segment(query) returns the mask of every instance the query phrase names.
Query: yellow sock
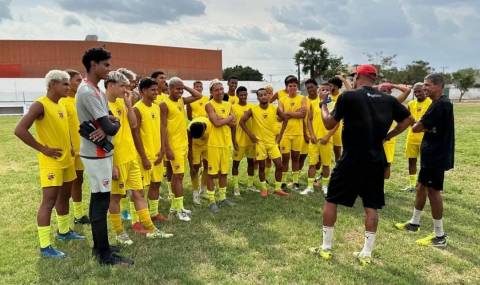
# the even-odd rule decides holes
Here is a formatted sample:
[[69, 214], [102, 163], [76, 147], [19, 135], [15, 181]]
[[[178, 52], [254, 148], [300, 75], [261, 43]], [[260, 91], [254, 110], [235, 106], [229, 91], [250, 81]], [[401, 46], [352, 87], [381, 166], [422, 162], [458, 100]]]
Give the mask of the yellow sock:
[[156, 216], [158, 213], [158, 209], [159, 201], [157, 199], [151, 200], [149, 198], [148, 202], [149, 208], [149, 212], [151, 217]]
[[322, 179], [322, 186], [328, 186], [329, 182], [329, 177], [322, 177], [321, 181]]
[[72, 202], [73, 204], [73, 209], [74, 217], [78, 219], [79, 219], [85, 215], [84, 211], [83, 204], [82, 202]]
[[70, 231], [70, 217], [67, 213], [67, 215], [58, 215], [57, 213], [58, 232], [61, 234], [64, 234]]
[[51, 226], [37, 226], [37, 229], [39, 238], [40, 248], [45, 248], [51, 245], [50, 237], [51, 233]]
[[138, 222], [139, 222], [139, 218], [137, 214], [137, 212], [135, 208], [135, 203], [131, 201], [129, 203], [131, 217], [131, 221], [132, 225]]
[[287, 178], [288, 172], [282, 172], [282, 183], [287, 183]]
[[411, 175], [409, 175], [409, 181], [410, 187], [411, 187], [415, 188], [417, 180], [417, 175], [415, 174]]
[[265, 177], [268, 178], [270, 174], [271, 166], [270, 167], [266, 167], [265, 170]]
[[254, 176], [247, 176], [247, 187], [252, 187], [254, 182]]
[[312, 178], [308, 177], [307, 180], [307, 187], [312, 188], [313, 188], [313, 184], [315, 180], [315, 178]]
[[152, 221], [150, 216], [149, 211], [147, 208], [146, 208], [136, 211], [136, 215], [137, 214], [140, 221], [145, 229], [149, 230], [153, 230], [156, 229], [156, 228]]
[[219, 186], [219, 179], [217, 178], [218, 179], [214, 179], [214, 184], [216, 188], [217, 189], [221, 188]]
[[299, 181], [299, 171], [296, 171], [292, 172], [292, 177], [293, 183], [297, 183], [298, 185]]
[[198, 174], [193, 177], [192, 177], [191, 181], [192, 185], [192, 191], [194, 192], [198, 192], [199, 190], [199, 179]]
[[219, 201], [222, 201], [226, 199], [226, 187], [221, 187], [223, 188], [219, 188]]
[[177, 197], [175, 198], [176, 202], [176, 208], [174, 209], [178, 210], [182, 210], [184, 207], [183, 202], [183, 198], [184, 200], [183, 196], [179, 196], [181, 197]]
[[232, 175], [232, 182], [234, 189], [238, 189], [239, 188], [238, 181], [238, 175], [234, 175], [233, 177]]
[[167, 185], [169, 196], [173, 197], [174, 196], [172, 190], [171, 186], [171, 182], [167, 182]]
[[281, 186], [282, 182], [280, 181], [275, 181], [275, 190], [280, 190], [281, 188]]
[[120, 210], [123, 211], [128, 211], [129, 209], [129, 199], [125, 197], [126, 198], [121, 198], [120, 203]]
[[267, 190], [267, 186], [266, 181], [260, 181], [261, 190]]
[[110, 213], [109, 215], [110, 221], [114, 230], [117, 235], [122, 233], [123, 232], [124, 232], [123, 226], [120, 214], [114, 214]]
[[208, 200], [209, 200], [209, 204], [215, 203], [215, 191], [213, 191], [207, 190]]

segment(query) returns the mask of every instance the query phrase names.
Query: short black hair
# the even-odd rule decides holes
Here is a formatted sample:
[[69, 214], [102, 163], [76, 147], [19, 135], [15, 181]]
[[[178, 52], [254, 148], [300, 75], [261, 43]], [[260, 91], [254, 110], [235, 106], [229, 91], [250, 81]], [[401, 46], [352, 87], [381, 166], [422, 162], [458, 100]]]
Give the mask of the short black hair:
[[98, 63], [101, 61], [107, 60], [111, 58], [111, 53], [107, 50], [101, 47], [97, 48], [91, 48], [85, 51], [85, 52], [82, 58], [82, 62], [87, 72], [89, 72], [91, 68], [91, 61]]
[[247, 88], [244, 86], [239, 86], [236, 90], [236, 94], [238, 95], [239, 93], [243, 91], [248, 92]]
[[147, 89], [154, 85], [158, 85], [158, 83], [152, 78], [147, 77], [142, 79], [141, 79], [138, 86], [139, 91], [142, 91], [143, 89]]
[[161, 70], [156, 70], [152, 72], [150, 77], [154, 79], [155, 79], [160, 75], [164, 75], [165, 73]]
[[287, 76], [286, 76], [284, 80], [285, 86], [289, 84], [286, 82], [292, 77], [296, 77], [293, 75], [289, 75]]
[[292, 76], [288, 78], [285, 83], [286, 86], [291, 83], [296, 83], [298, 86], [299, 82], [298, 79], [294, 76]]
[[336, 86], [340, 89], [342, 88], [343, 84], [342, 80], [336, 77], [329, 79], [328, 82], [329, 83]]
[[256, 94], [257, 96], [260, 94], [257, 94], [261, 91], [266, 91], [266, 89], [264, 88], [260, 88], [256, 90]]
[[198, 80], [197, 80], [193, 82], [193, 85], [198, 84], [202, 84], [203, 87], [203, 85], [202, 81]]
[[238, 77], [233, 75], [234, 76], [230, 76], [227, 81], [228, 82], [230, 82], [232, 80], [237, 80], [238, 82], [239, 78]]
[[197, 139], [201, 138], [205, 132], [206, 128], [206, 127], [205, 123], [199, 122], [193, 122], [190, 126], [190, 133], [192, 137], [192, 138]]
[[423, 79], [431, 81], [433, 84], [438, 86], [439, 84], [443, 89], [445, 84], [444, 76], [440, 73], [430, 73]]
[[306, 80], [304, 84], [306, 85], [309, 84], [315, 84], [313, 85], [318, 86], [318, 84], [316, 80], [312, 78], [310, 78]]

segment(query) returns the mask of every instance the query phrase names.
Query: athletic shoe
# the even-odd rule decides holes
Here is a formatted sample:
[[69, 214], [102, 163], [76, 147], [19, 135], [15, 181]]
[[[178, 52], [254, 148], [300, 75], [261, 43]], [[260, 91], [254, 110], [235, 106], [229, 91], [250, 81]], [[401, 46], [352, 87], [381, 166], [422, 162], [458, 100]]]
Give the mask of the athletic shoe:
[[73, 240], [85, 240], [86, 238], [86, 237], [75, 232], [71, 230], [64, 234], [57, 233], [57, 239], [60, 240], [64, 241]]
[[307, 187], [307, 188], [300, 192], [299, 194], [307, 196], [305, 195], [308, 195], [314, 193], [314, 191], [311, 187]]
[[247, 190], [258, 193], [261, 191], [259, 190], [254, 186], [249, 186], [248, 185]]
[[264, 198], [268, 196], [268, 190], [264, 189], [260, 191], [260, 196]]
[[232, 207], [236, 204], [235, 203], [227, 199], [225, 199], [218, 202], [218, 204], [219, 207], [226, 207], [224, 206]]
[[111, 245], [109, 245], [110, 251], [113, 253], [119, 253], [121, 250], [119, 246]]
[[323, 185], [322, 187], [322, 191], [323, 191], [325, 198], [327, 196], [328, 190], [328, 186], [327, 185]]
[[167, 239], [173, 237], [173, 234], [167, 233], [164, 232], [157, 229], [155, 229], [155, 230], [146, 234], [146, 237], [152, 239], [158, 238], [163, 239]]
[[300, 185], [297, 183], [293, 183], [292, 190], [298, 192], [300, 191]]
[[241, 194], [239, 188], [234, 188], [233, 194], [235, 195], [233, 196], [241, 196]]
[[409, 192], [415, 192], [415, 187], [409, 186], [408, 186], [403, 189], [402, 190], [402, 191]]
[[324, 259], [325, 260], [329, 260], [333, 258], [333, 254], [332, 254], [331, 250], [324, 250], [319, 247], [312, 247], [314, 248], [309, 248], [309, 252]]
[[207, 191], [204, 187], [203, 191], [201, 187], [200, 193], [200, 197], [203, 199], [207, 200], [209, 199]]
[[79, 218], [74, 218], [74, 224], [90, 224], [90, 220], [89, 220], [88, 216], [85, 215]]
[[191, 217], [192, 215], [192, 211], [184, 208], [181, 210], [187, 214], [187, 215]]
[[132, 230], [137, 233], [141, 234], [145, 234], [148, 233], [148, 230], [144, 228], [142, 223], [141, 222], [137, 222], [132, 225]]
[[48, 246], [40, 249], [40, 253], [42, 257], [53, 258], [62, 258], [66, 257], [66, 254], [63, 252], [55, 249], [50, 245]]
[[128, 246], [133, 244], [133, 241], [131, 240], [126, 232], [122, 232], [122, 233], [117, 235], [116, 238], [116, 239], [119, 244]]
[[212, 203], [208, 206], [210, 210], [213, 213], [218, 213], [220, 210], [216, 203]]
[[284, 192], [289, 192], [289, 191], [288, 187], [286, 183], [282, 183], [281, 186], [281, 190]]
[[126, 221], [130, 221], [131, 220], [131, 216], [129, 212], [127, 211], [129, 210], [124, 210], [122, 211], [121, 212], [121, 216], [122, 220]]
[[200, 193], [197, 191], [193, 191], [192, 194], [192, 199], [194, 204], [197, 205], [201, 205], [201, 200]]
[[278, 196], [289, 196], [289, 195], [288, 193], [283, 191], [284, 190], [279, 189], [279, 190], [274, 191], [274, 194]]
[[354, 255], [361, 266], [366, 266], [371, 264], [372, 262], [372, 257], [370, 256], [362, 256], [361, 257], [360, 252], [354, 252]]
[[164, 222], [168, 221], [168, 218], [160, 214], [158, 214], [156, 215], [151, 217], [152, 222]]
[[409, 222], [404, 222], [406, 223], [398, 223], [394, 224], [394, 227], [400, 230], [404, 230], [410, 232], [418, 232], [420, 229], [420, 225], [413, 224]]
[[108, 257], [103, 258], [99, 258], [98, 260], [101, 265], [115, 265], [130, 266], [134, 264], [133, 260], [121, 256], [115, 253], [111, 253]]
[[433, 233], [426, 237], [418, 240], [415, 242], [419, 245], [424, 246], [442, 247], [446, 247], [447, 245], [447, 236], [446, 234], [442, 235], [444, 236], [438, 237]]
[[180, 220], [182, 221], [189, 222], [191, 221], [191, 214], [189, 214], [183, 209], [179, 211], [177, 211], [173, 209], [171, 209], [169, 214], [171, 217], [175, 217]]

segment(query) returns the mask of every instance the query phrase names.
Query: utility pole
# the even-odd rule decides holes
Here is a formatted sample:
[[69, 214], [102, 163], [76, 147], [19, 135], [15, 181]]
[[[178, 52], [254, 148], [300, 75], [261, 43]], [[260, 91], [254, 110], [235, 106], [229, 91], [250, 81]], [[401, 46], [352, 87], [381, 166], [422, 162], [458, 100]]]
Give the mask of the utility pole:
[[297, 74], [298, 76], [297, 75], [298, 78], [299, 83], [301, 81], [300, 74], [300, 62], [297, 62]]

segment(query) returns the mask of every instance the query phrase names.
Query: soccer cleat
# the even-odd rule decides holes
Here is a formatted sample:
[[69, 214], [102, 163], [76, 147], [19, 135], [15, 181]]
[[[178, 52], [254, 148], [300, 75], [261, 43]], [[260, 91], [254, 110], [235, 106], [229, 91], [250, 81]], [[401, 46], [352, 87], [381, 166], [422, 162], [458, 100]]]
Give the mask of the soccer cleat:
[[73, 240], [85, 240], [86, 238], [85, 236], [81, 235], [80, 234], [75, 232], [71, 230], [64, 234], [57, 233], [57, 239], [60, 240], [64, 241]]
[[173, 234], [167, 233], [164, 232], [157, 229], [153, 230], [155, 231], [149, 232], [146, 235], [147, 238], [154, 239], [158, 238], [161, 239], [167, 239], [173, 237]]
[[281, 190], [285, 192], [289, 192], [289, 191], [288, 187], [286, 183], [282, 183], [281, 186]]
[[402, 190], [402, 191], [409, 192], [415, 192], [415, 187], [409, 186], [408, 186], [403, 189]]
[[258, 193], [261, 191], [259, 190], [254, 186], [249, 186], [248, 185], [247, 190]]
[[119, 244], [128, 246], [133, 244], [133, 241], [131, 240], [126, 232], [124, 232], [122, 233], [117, 235], [116, 238], [116, 239]]
[[140, 234], [144, 234], [148, 233], [148, 230], [144, 228], [141, 222], [137, 222], [132, 225], [132, 230], [135, 232]]
[[126, 221], [130, 221], [131, 220], [131, 216], [129, 212], [127, 211], [129, 210], [124, 210], [122, 211], [121, 212], [121, 216], [122, 220]]
[[260, 196], [264, 198], [268, 196], [268, 190], [266, 189], [262, 189], [260, 192]]
[[101, 265], [115, 265], [130, 266], [134, 264], [133, 260], [121, 256], [115, 253], [111, 253], [108, 257], [104, 258], [99, 258], [98, 260]]
[[323, 191], [325, 198], [327, 196], [328, 190], [328, 186], [327, 185], [323, 185], [322, 187], [322, 191]]
[[410, 232], [418, 232], [420, 229], [420, 225], [413, 224], [409, 222], [404, 222], [406, 223], [398, 223], [394, 224], [394, 227], [400, 230], [404, 230]]
[[53, 258], [62, 258], [66, 257], [66, 254], [63, 252], [55, 249], [50, 245], [48, 246], [40, 249], [40, 253], [42, 257]]
[[325, 260], [330, 260], [333, 258], [333, 254], [332, 254], [331, 250], [326, 250], [322, 249], [319, 247], [314, 247], [309, 249], [309, 252], [322, 258]]
[[236, 204], [235, 203], [227, 199], [225, 199], [218, 202], [218, 204], [219, 207], [226, 207], [224, 206], [232, 207]]
[[218, 213], [220, 210], [216, 203], [212, 203], [208, 206], [210, 210], [213, 213]]
[[307, 188], [300, 192], [299, 194], [307, 196], [305, 195], [308, 195], [314, 193], [314, 191], [311, 187], [307, 187]]
[[293, 183], [292, 190], [298, 192], [300, 191], [300, 185], [297, 183]]
[[180, 220], [182, 221], [189, 222], [191, 221], [191, 214], [190, 214], [183, 209], [179, 211], [177, 211], [173, 209], [170, 210], [170, 215], [171, 217], [175, 217]]
[[181, 210], [187, 214], [187, 215], [191, 217], [192, 215], [192, 211], [184, 208]]
[[284, 190], [279, 189], [279, 190], [274, 191], [274, 194], [278, 196], [289, 196], [289, 195], [288, 193], [283, 191]]
[[361, 266], [366, 266], [372, 263], [372, 257], [370, 256], [366, 256], [360, 255], [360, 252], [354, 252], [354, 255]]
[[201, 205], [201, 200], [200, 193], [196, 191], [195, 191], [193, 192], [192, 193], [192, 199], [194, 204], [197, 205]]
[[156, 215], [151, 217], [152, 222], [164, 222], [168, 221], [168, 218], [160, 214], [158, 214]]
[[447, 245], [447, 236], [446, 234], [442, 235], [444, 236], [438, 237], [433, 233], [426, 237], [418, 240], [415, 242], [419, 245], [424, 246], [442, 247], [446, 247]]
[[79, 218], [74, 218], [74, 224], [90, 224], [90, 220], [89, 220], [88, 216], [85, 215]]
[[241, 194], [239, 188], [234, 188], [233, 194], [235, 195], [233, 196], [241, 196]]

